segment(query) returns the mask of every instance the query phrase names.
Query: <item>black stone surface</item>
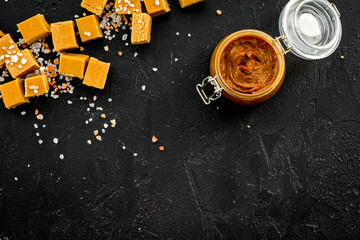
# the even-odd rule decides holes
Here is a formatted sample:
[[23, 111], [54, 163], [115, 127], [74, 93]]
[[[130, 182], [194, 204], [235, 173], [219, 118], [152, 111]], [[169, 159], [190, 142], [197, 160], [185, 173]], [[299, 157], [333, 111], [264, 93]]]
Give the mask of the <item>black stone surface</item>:
[[[360, 44], [360, 4], [358, 0], [334, 1], [342, 13], [344, 35], [339, 49], [330, 57], [317, 61], [305, 61], [288, 54], [286, 78], [280, 91], [268, 102], [254, 107], [242, 107], [222, 98], [210, 106], [204, 106], [195, 90], [195, 85], [209, 74], [208, 69], [212, 51], [222, 38], [235, 31], [248, 28], [259, 29], [273, 36], [278, 36], [278, 16], [288, 1], [210, 0], [182, 10], [176, 0], [170, 0], [172, 13], [154, 18], [151, 44], [140, 46], [125, 45], [121, 38], [128, 30], [119, 32], [113, 42], [103, 39], [82, 45], [85, 53], [112, 64], [105, 90], [101, 91], [83, 86], [79, 80], [73, 80], [74, 94], [62, 94], [58, 100], [44, 97], [32, 99], [31, 103], [12, 110], [6, 110], [1, 102], [0, 109], [0, 240], [87, 239], [358, 239], [360, 235], [360, 118], [359, 48]], [[16, 23], [42, 12], [49, 22], [69, 20], [85, 12], [80, 6], [80, 0], [0, 0], [0, 29], [18, 39]], [[114, 118], [119, 122], [116, 128], [107, 128], [101, 142], [94, 139], [93, 130], [101, 130], [103, 123]], [[94, 104], [103, 108], [109, 118], [101, 119], [97, 110], [87, 108], [95, 94], [98, 98]], [[41, 122], [34, 115], [35, 108], [45, 116]], [[154, 134], [160, 141], [155, 144], [150, 141]], [[160, 145], [166, 146], [164, 153], [157, 150]], [[89, 125], [84, 122], [91, 117], [95, 120]], [[109, 46], [110, 52], [103, 51], [105, 44]], [[224, 13], [220, 16], [215, 13], [218, 8]], [[59, 144], [53, 144], [53, 138], [59, 138]], [[123, 51], [123, 57], [116, 55], [119, 50]], [[79, 97], [87, 97], [87, 101], [80, 101]], [[86, 144], [88, 139], [92, 140], [92, 145]], [[45, 141], [40, 146], [38, 139]], [[72, 106], [66, 103], [72, 99]]]

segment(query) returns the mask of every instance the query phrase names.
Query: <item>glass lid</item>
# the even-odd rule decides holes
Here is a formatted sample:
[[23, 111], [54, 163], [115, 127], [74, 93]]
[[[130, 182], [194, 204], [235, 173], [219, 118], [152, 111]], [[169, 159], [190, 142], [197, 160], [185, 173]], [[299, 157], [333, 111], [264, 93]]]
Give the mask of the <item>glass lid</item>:
[[326, 0], [290, 0], [281, 13], [279, 21], [280, 39], [284, 40], [289, 51], [302, 58], [310, 60], [321, 59], [331, 55], [337, 48], [340, 42], [342, 34], [342, 28], [340, 18], [340, 13], [334, 4], [330, 3]]

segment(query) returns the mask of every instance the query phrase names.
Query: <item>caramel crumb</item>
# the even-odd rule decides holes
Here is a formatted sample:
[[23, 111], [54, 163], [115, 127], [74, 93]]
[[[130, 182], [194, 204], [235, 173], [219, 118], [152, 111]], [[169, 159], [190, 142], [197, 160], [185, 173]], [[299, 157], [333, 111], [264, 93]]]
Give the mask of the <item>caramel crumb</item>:
[[51, 78], [55, 78], [57, 75], [58, 74], [54, 71], [52, 72], [51, 72], [50, 76]]
[[102, 137], [99, 135], [97, 135], [96, 138], [98, 141], [102, 141]]
[[110, 120], [111, 126], [112, 127], [114, 128], [116, 125], [116, 121], [117, 120], [114, 119]]
[[118, 51], [118, 55], [121, 56], [123, 55], [123, 52], [122, 51]]
[[93, 101], [96, 101], [97, 100], [97, 96], [93, 96]]
[[35, 115], [38, 115], [39, 112], [38, 109], [35, 109]]
[[92, 144], [91, 140], [87, 140], [87, 142], [90, 146]]
[[84, 48], [82, 47], [80, 47], [80, 51], [84, 51]]
[[17, 177], [16, 177], [14, 177], [14, 181], [16, 181], [17, 183], [18, 179]]
[[57, 58], [54, 60], [54, 64], [57, 65], [59, 64], [59, 58]]
[[95, 136], [97, 136], [99, 132], [97, 131], [99, 130], [95, 130], [94, 133]]
[[42, 114], [38, 114], [37, 117], [37, 119], [42, 120], [44, 119], [42, 118], [44, 118]]
[[222, 12], [221, 10], [217, 10], [216, 12], [219, 16], [220, 14], [221, 16]]
[[250, 129], [252, 127], [249, 125], [247, 125], [247, 128]]
[[104, 118], [105, 120], [106, 116], [103, 112], [103, 114], [101, 114], [101, 118]]
[[164, 151], [165, 150], [163, 146], [160, 146], [159, 149], [160, 151]]
[[152, 138], [152, 142], [154, 143], [158, 141], [158, 138], [154, 136]]

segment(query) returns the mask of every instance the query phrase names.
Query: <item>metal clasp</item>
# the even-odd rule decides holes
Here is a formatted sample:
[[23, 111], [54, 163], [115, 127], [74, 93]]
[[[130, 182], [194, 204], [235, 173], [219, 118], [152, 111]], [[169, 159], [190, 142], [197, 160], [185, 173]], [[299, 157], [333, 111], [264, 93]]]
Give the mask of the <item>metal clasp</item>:
[[[280, 36], [275, 38], [275, 40], [279, 43], [283, 50], [285, 55], [290, 52], [292, 47], [287, 40], [287, 37], [282, 35]], [[285, 49], [281, 43], [283, 43], [286, 48]]]
[[330, 3], [338, 15], [340, 18], [341, 16], [341, 15], [338, 9], [334, 3]]
[[[214, 101], [218, 99], [222, 96], [222, 92], [223, 88], [221, 88], [216, 79], [218, 78], [216, 76], [214, 77], [209, 76], [202, 81], [202, 83], [196, 85], [196, 88], [200, 96], [205, 104], [208, 105], [212, 102], [210, 101]], [[214, 92], [209, 96], [208, 97], [204, 90], [205, 88], [208, 84], [211, 84], [214, 88]]]

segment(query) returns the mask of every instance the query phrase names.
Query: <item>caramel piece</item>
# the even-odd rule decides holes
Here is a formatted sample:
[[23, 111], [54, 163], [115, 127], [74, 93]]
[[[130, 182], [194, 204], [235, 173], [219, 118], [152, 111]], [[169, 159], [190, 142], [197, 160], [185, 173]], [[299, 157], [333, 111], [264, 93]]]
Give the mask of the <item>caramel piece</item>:
[[0, 38], [4, 36], [5, 35], [0, 29]]
[[179, 0], [179, 2], [181, 6], [181, 8], [189, 7], [190, 6], [203, 1], [205, 0]]
[[36, 96], [48, 93], [49, 89], [49, 83], [46, 75], [40, 75], [36, 76], [25, 79], [25, 97], [29, 97]]
[[7, 109], [13, 108], [19, 105], [29, 102], [29, 98], [25, 97], [24, 94], [24, 87], [23, 83], [21, 79], [17, 79], [10, 82], [0, 85], [0, 90], [4, 104]]
[[98, 60], [98, 59], [91, 57], [87, 68], [83, 82], [83, 84], [88, 86], [93, 87], [100, 89], [104, 89], [108, 73], [110, 67], [110, 63], [106, 63]]
[[132, 27], [131, 40], [132, 44], [139, 44], [150, 43], [151, 37], [151, 30], [152, 20], [151, 16], [145, 13], [141, 13], [139, 14], [133, 14], [132, 21]]
[[126, 14], [141, 13], [141, 1], [139, 0], [115, 0], [115, 5], [116, 13], [119, 14]]
[[101, 15], [104, 8], [108, 0], [83, 0], [81, 4], [81, 8], [82, 7], [93, 13], [97, 15]]
[[80, 54], [67, 53], [63, 53], [62, 55], [61, 53], [60, 60], [59, 73], [72, 77], [83, 78], [85, 73], [85, 70], [89, 60], [89, 56]]
[[71, 21], [60, 22], [52, 24], [51, 23], [51, 28], [53, 43], [54, 47], [56, 51], [62, 51], [72, 49], [79, 48], [78, 44], [77, 43], [75, 31], [74, 22], [70, 20]]
[[93, 40], [104, 37], [102, 31], [100, 27], [98, 16], [94, 15], [91, 15], [84, 17], [75, 20], [79, 31], [80, 37], [82, 42], [86, 42], [92, 40]]
[[39, 65], [35, 58], [33, 54], [29, 49], [25, 49], [16, 55], [12, 56], [6, 63], [6, 67], [10, 73], [13, 78], [22, 78], [36, 69], [39, 68]]
[[12, 56], [17, 55], [20, 51], [16, 44], [9, 34], [7, 34], [0, 38], [0, 67], [3, 67], [8, 58], [11, 58]]
[[152, 17], [153, 17], [169, 12], [170, 10], [169, 4], [168, 4], [167, 0], [144, 0], [144, 3], [148, 14]]
[[25, 41], [28, 45], [30, 45], [35, 42], [50, 35], [51, 35], [50, 26], [47, 22], [42, 14], [38, 14], [18, 24], [17, 25], [17, 26]]

